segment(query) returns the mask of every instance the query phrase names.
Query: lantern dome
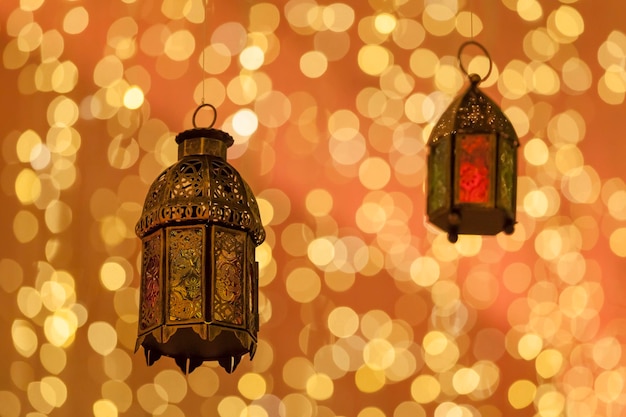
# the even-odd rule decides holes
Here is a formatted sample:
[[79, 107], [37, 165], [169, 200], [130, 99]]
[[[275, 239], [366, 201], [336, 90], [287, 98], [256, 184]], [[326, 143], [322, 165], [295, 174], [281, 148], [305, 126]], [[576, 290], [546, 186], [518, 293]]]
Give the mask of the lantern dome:
[[493, 132], [498, 132], [516, 148], [518, 144], [518, 138], [512, 124], [496, 103], [486, 95], [478, 88], [481, 78], [477, 74], [473, 74], [469, 76], [471, 83], [464, 93], [458, 95], [446, 109], [434, 127], [429, 138], [429, 144], [435, 143], [441, 138], [457, 132], [468, 131], [488, 133]]
[[194, 128], [178, 134], [175, 139], [179, 146], [179, 160], [160, 174], [149, 188], [141, 216], [136, 226], [135, 231], [138, 237], [142, 238], [158, 228], [173, 224], [201, 222], [219, 224], [247, 231], [257, 246], [264, 242], [265, 236], [256, 200], [250, 188], [236, 169], [226, 161], [226, 149], [234, 143], [232, 136], [221, 130], [209, 128]]

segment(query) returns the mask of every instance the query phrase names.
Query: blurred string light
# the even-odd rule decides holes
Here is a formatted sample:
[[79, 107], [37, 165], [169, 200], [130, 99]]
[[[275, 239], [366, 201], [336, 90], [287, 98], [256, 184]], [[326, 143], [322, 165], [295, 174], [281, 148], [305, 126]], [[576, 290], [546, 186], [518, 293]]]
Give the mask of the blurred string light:
[[[169, 35], [202, 23], [202, 1], [110, 2], [104, 14], [96, 2], [60, 9], [52, 2], [32, 0], [0, 4], [5, 41], [0, 48], [6, 122], [1, 125], [0, 184], [4, 198], [0, 266], [0, 298], [7, 301], [0, 325], [8, 336], [0, 366], [7, 371], [0, 397], [5, 415], [91, 413], [98, 417], [118, 415], [203, 416], [251, 415], [392, 417], [406, 415], [448, 417], [463, 415], [501, 416], [606, 415], [624, 414], [625, 355], [619, 297], [626, 254], [626, 189], [621, 168], [622, 142], [596, 146], [607, 132], [620, 130], [626, 33], [608, 10], [619, 10], [620, 0], [597, 3], [500, 0], [486, 8], [474, 1], [474, 33], [489, 36], [483, 25], [496, 15], [502, 27], [493, 51], [502, 57], [482, 87], [489, 87], [521, 137], [516, 233], [492, 238], [462, 234], [453, 246], [445, 236], [419, 226], [424, 216], [425, 144], [435, 121], [463, 85], [464, 76], [443, 44], [447, 36], [470, 37], [469, 12], [458, 2], [410, 2], [317, 3], [309, 1], [257, 2], [242, 9], [227, 1], [224, 18], [207, 36], [205, 59], [206, 79], [200, 84], [192, 74], [203, 41], [197, 35], [188, 61], [178, 61], [174, 44], [164, 45]], [[148, 369], [133, 351], [136, 337], [138, 288], [137, 239], [133, 231], [144, 197], [140, 192], [177, 159], [171, 126], [181, 120], [185, 106], [166, 106], [155, 88], [188, 82], [199, 104], [203, 84], [237, 142], [228, 151], [256, 191], [267, 240], [258, 248], [260, 336], [254, 361], [242, 361], [238, 374], [227, 376], [210, 362], [185, 377], [163, 360]], [[358, 51], [365, 44], [383, 45], [394, 59], [383, 73], [358, 67]], [[251, 109], [259, 121], [252, 141], [231, 127], [232, 114]], [[245, 70], [238, 54], [253, 44], [265, 51], [262, 67]], [[144, 104], [133, 112], [124, 106], [124, 93], [133, 85], [144, 92]], [[397, 19], [392, 33], [375, 22], [383, 12]], [[422, 347], [428, 333], [444, 350], [427, 350]], [[109, 340], [93, 336], [114, 329], [117, 336], [114, 351]], [[331, 155], [329, 142], [356, 150]], [[312, 173], [297, 182], [294, 172]]]

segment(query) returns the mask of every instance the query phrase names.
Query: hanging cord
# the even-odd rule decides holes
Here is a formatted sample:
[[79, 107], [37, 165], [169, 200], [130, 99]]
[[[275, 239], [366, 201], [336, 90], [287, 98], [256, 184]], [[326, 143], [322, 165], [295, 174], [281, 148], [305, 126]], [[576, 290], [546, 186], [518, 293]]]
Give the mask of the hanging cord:
[[468, 0], [469, 5], [470, 19], [470, 39], [473, 40], [474, 40], [474, 33], [473, 24], [474, 16], [473, 9], [473, 5], [471, 0]]
[[207, 22], [207, 18], [208, 0], [202, 0], [204, 4], [204, 8], [203, 13], [204, 13], [203, 20], [202, 37], [203, 41], [202, 48], [202, 53], [201, 57], [202, 61], [202, 77], [201, 75], [202, 90], [201, 105], [205, 104], [205, 52], [207, 41], [206, 43]]
[[[207, 30], [207, 24], [208, 0], [202, 0], [204, 5], [204, 15], [202, 33], [202, 40], [203, 44], [202, 46], [201, 61], [202, 73], [201, 78], [202, 90], [201, 103], [195, 110], [192, 117], [192, 123], [195, 129], [197, 128], [196, 119], [198, 113], [201, 109], [206, 107], [210, 108], [213, 112], [213, 118], [211, 122], [207, 128], [212, 128], [216, 122], [217, 116], [217, 109], [211, 104], [205, 102], [205, 84], [206, 79], [205, 62], [205, 50], [207, 46], [206, 36]], [[213, 2], [210, 8], [213, 9]], [[211, 10], [211, 14], [213, 14], [213, 10]]]
[[[458, 51], [457, 57], [461, 71], [474, 83], [477, 84], [487, 79], [492, 72], [493, 64], [492, 60], [488, 52], [484, 46], [478, 42], [474, 40], [474, 35], [473, 22], [474, 18], [473, 5], [472, 0], [468, 0], [469, 9], [470, 17], [470, 40], [466, 41], [462, 43]], [[487, 59], [489, 64], [488, 69], [486, 74], [482, 77], [476, 74], [470, 74], [467, 70], [463, 64], [462, 59], [462, 52], [468, 45], [473, 45], [479, 48], [484, 54]]]

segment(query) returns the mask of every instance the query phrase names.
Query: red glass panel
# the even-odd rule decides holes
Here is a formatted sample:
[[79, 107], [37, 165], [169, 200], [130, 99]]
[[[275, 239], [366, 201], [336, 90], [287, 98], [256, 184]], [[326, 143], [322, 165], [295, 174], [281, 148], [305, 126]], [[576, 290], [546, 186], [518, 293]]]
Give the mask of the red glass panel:
[[490, 201], [491, 177], [490, 173], [492, 166], [492, 137], [488, 134], [470, 134], [466, 135], [460, 135], [457, 147], [458, 169], [458, 203], [487, 203]]

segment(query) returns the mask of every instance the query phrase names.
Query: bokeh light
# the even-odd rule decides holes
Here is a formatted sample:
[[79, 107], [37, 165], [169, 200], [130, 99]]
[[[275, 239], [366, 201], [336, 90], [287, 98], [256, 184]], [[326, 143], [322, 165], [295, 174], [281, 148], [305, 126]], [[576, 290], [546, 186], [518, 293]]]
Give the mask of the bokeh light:
[[[0, 191], [3, 195], [0, 262], [0, 331], [7, 336], [0, 359], [6, 377], [0, 387], [0, 414], [6, 417], [56, 415], [130, 416], [383, 417], [622, 416], [626, 411], [624, 272], [626, 268], [626, 186], [622, 159], [626, 149], [620, 135], [626, 91], [626, 32], [620, 14], [622, 0], [584, 1], [493, 0], [487, 3], [451, 0], [342, 2], [302, 0], [243, 2], [176, 0], [65, 3], [24, 0], [0, 3], [2, 102]], [[235, 137], [227, 156], [254, 190], [268, 238], [258, 249], [260, 339], [254, 360], [244, 359], [235, 373], [227, 376], [215, 363], [206, 363], [187, 376], [165, 359], [147, 368], [142, 352], [134, 353], [139, 299], [140, 245], [134, 231], [149, 184], [177, 158], [175, 134], [190, 127], [195, 106], [210, 102], [218, 109], [215, 125]], [[494, 68], [480, 87], [504, 110], [520, 136], [517, 223], [513, 236], [462, 236], [454, 246], [425, 220], [426, 142], [441, 113], [468, 83], [458, 64], [457, 47], [472, 38], [486, 47]], [[467, 50], [462, 57], [470, 71], [483, 74], [489, 57]], [[201, 112], [198, 125], [208, 125], [213, 114]]]

